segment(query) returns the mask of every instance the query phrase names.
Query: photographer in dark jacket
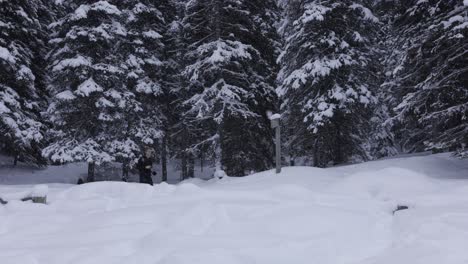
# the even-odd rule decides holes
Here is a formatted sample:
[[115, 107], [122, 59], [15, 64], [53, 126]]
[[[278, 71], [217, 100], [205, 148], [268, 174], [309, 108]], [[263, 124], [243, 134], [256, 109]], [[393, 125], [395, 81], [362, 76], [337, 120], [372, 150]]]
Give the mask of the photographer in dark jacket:
[[144, 155], [138, 160], [137, 167], [138, 171], [139, 169], [140, 183], [143, 183], [153, 185], [152, 174], [152, 166], [153, 164], [152, 153], [151, 149], [147, 148], [146, 148], [144, 152]]

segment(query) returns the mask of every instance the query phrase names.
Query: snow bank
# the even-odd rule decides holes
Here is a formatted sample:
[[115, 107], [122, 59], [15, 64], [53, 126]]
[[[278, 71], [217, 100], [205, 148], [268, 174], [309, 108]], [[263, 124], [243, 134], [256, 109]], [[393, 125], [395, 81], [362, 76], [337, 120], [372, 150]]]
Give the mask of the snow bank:
[[[130, 263], [146, 264], [211, 263], [235, 264], [254, 263], [282, 264], [286, 263], [357, 264], [391, 264], [398, 263], [451, 264], [468, 262], [466, 248], [468, 237], [468, 160], [458, 160], [445, 154], [422, 157], [408, 157], [327, 169], [299, 167], [287, 168], [279, 175], [269, 171], [242, 178], [227, 178], [205, 181], [194, 179], [175, 185], [162, 184], [154, 186], [133, 183], [101, 182], [77, 186], [48, 184], [48, 206], [14, 201], [0, 207], [0, 263], [18, 264], [29, 263], [41, 264]], [[0, 185], [0, 195], [14, 195], [31, 190], [32, 186]], [[410, 209], [391, 213], [400, 203], [407, 203]]]
[[425, 175], [406, 169], [393, 167], [383, 169], [352, 174], [332, 187], [331, 190], [337, 193], [358, 196], [386, 201], [393, 199], [402, 199], [436, 191], [438, 186], [434, 179], [431, 179]]

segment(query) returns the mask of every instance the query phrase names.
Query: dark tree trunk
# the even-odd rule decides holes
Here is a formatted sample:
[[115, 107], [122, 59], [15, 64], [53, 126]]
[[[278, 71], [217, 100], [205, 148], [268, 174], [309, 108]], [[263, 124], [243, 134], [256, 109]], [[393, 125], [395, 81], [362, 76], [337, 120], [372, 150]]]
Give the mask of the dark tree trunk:
[[181, 179], [183, 180], [187, 179], [187, 162], [186, 153], [184, 153], [186, 152], [182, 153], [181, 162]]
[[319, 150], [320, 142], [319, 144], [320, 139], [316, 137], [313, 150], [313, 166], [316, 167], [322, 167], [320, 155], [322, 153]]
[[89, 162], [88, 165], [88, 169], [87, 182], [94, 182], [95, 180], [95, 163], [93, 162]]
[[162, 180], [163, 182], [167, 182], [167, 133], [165, 134], [162, 140], [161, 153], [161, 158], [162, 176]]
[[188, 156], [189, 156], [188, 161], [188, 168], [187, 177], [192, 178], [194, 178], [194, 172], [195, 162], [194, 155], [190, 153]]
[[122, 180], [126, 182], [127, 180], [128, 182], [129, 176], [128, 178], [129, 174], [129, 165], [128, 161], [124, 161], [122, 165]]
[[200, 152], [200, 162], [201, 172], [203, 172], [204, 166], [204, 152], [202, 149]]

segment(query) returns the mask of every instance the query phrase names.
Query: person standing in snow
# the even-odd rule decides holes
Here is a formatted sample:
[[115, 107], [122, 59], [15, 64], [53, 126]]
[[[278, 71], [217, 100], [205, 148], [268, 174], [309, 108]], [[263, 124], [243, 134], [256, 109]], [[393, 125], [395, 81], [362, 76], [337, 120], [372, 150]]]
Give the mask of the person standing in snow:
[[145, 148], [144, 155], [138, 160], [137, 167], [138, 171], [139, 169], [140, 183], [143, 183], [153, 185], [152, 174], [152, 164], [153, 166], [152, 152], [150, 148]]

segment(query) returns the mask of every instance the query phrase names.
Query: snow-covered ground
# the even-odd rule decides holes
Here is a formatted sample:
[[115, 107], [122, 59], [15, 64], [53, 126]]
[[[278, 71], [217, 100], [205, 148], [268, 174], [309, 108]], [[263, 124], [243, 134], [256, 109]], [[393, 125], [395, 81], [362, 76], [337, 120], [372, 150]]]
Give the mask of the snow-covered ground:
[[[32, 185], [0, 185], [0, 197], [11, 201], [0, 208], [0, 264], [7, 264], [147, 264], [283, 264], [287, 263], [354, 264], [437, 264], [468, 263], [468, 160], [458, 160], [445, 154], [399, 158], [326, 169], [299, 167], [285, 168], [281, 176], [269, 171], [242, 178], [228, 178], [208, 181], [192, 180], [176, 185], [161, 184], [154, 187], [132, 183], [104, 182], [82, 185], [48, 184], [48, 205], [14, 201], [34, 189]], [[399, 205], [408, 205], [410, 209], [391, 213]]]

